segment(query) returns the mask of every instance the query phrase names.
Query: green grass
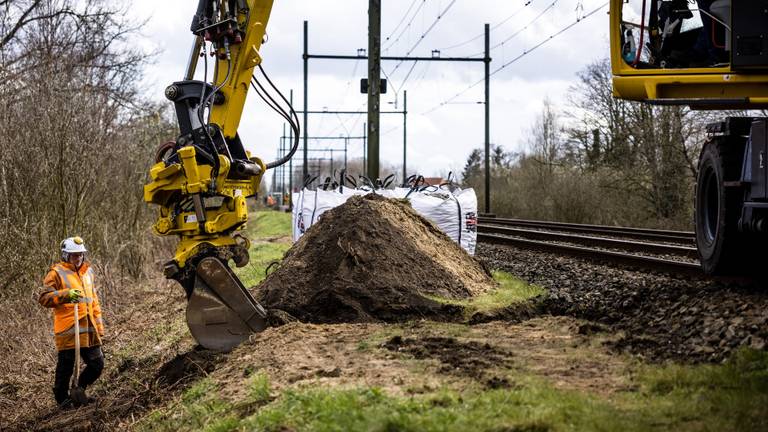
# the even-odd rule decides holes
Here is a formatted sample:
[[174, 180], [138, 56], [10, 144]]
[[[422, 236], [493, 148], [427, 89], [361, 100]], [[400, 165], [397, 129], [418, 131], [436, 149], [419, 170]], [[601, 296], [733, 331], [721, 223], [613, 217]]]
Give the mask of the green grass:
[[137, 424], [136, 429], [143, 431], [230, 431], [240, 422], [234, 414], [232, 404], [224, 401], [219, 397], [216, 384], [208, 378], [204, 378], [185, 391], [182, 395], [180, 401], [167, 407], [153, 411]]
[[545, 293], [544, 289], [538, 286], [529, 284], [504, 271], [496, 270], [492, 272], [493, 278], [499, 283], [497, 288], [472, 298], [466, 299], [448, 299], [440, 297], [430, 296], [428, 297], [442, 303], [457, 305], [463, 307], [465, 311], [465, 316], [468, 317], [478, 312], [485, 312], [502, 309]]
[[291, 213], [281, 212], [269, 210], [250, 212], [248, 222], [245, 230], [246, 236], [253, 240], [279, 237], [291, 235]]
[[280, 261], [286, 251], [291, 247], [291, 243], [274, 243], [269, 242], [265, 243], [252, 243], [250, 250], [250, 263], [244, 267], [234, 269], [235, 273], [241, 280], [246, 287], [250, 287], [256, 285], [265, 278], [265, 269], [273, 262]]
[[275, 261], [279, 262], [292, 243], [288, 242], [271, 242], [267, 240], [291, 235], [291, 213], [267, 210], [254, 212], [249, 215], [249, 221], [245, 234], [251, 240], [250, 261], [245, 267], [233, 269], [246, 287], [255, 286], [265, 278], [265, 271], [268, 266]]
[[219, 398], [215, 385], [208, 380], [203, 380], [185, 392], [178, 404], [152, 413], [140, 423], [140, 430], [161, 430], [356, 431], [611, 431], [627, 432], [655, 430], [698, 431], [763, 430], [768, 399], [768, 353], [743, 349], [724, 365], [679, 366], [641, 366], [636, 379], [638, 390], [619, 393], [608, 398], [555, 388], [542, 379], [517, 375], [509, 378], [516, 385], [510, 389], [484, 390], [478, 386], [464, 391], [440, 390], [410, 397], [389, 395], [377, 388], [337, 389], [322, 387], [288, 389], [275, 398], [271, 397], [268, 377], [261, 374], [243, 382], [249, 390], [245, 401], [226, 402]]
[[264, 403], [270, 400], [271, 385], [270, 384], [269, 376], [262, 372], [258, 372], [251, 380], [248, 390], [250, 400], [257, 403]]
[[244, 380], [247, 397], [241, 401], [227, 401], [220, 397], [218, 385], [209, 377], [200, 380], [184, 392], [178, 402], [152, 412], [139, 422], [136, 429], [143, 431], [230, 431], [240, 427], [242, 419], [259, 407], [267, 403], [270, 399], [271, 388], [268, 375], [259, 372], [248, 380]]
[[[665, 416], [683, 416], [688, 415], [692, 423], [702, 422], [702, 430], [768, 430], [768, 352], [745, 349], [740, 349], [723, 365], [701, 365], [694, 367], [670, 364], [662, 367], [644, 366], [639, 375], [640, 392], [637, 398], [650, 398], [659, 399], [665, 402], [657, 405], [658, 412]], [[703, 419], [697, 419], [695, 413], [706, 412], [710, 415]]]

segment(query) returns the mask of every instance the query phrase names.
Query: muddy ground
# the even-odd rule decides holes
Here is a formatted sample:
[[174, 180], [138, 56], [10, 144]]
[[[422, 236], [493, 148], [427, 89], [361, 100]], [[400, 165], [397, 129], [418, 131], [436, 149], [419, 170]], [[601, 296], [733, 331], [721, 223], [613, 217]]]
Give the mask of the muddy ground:
[[[580, 330], [586, 322], [565, 317], [540, 317], [515, 325], [497, 322], [472, 326], [422, 321], [391, 325], [385, 324], [351, 324], [321, 325], [294, 323], [283, 327], [270, 329], [253, 337], [250, 341], [229, 354], [227, 365], [210, 374], [216, 381], [225, 384], [226, 393], [244, 391], [241, 380], [246, 370], [258, 370], [268, 372], [275, 390], [297, 385], [350, 386], [370, 386], [383, 388], [392, 394], [416, 394], [444, 387], [459, 389], [479, 385], [487, 388], [510, 387], [516, 385], [505, 378], [510, 370], [525, 371], [552, 381], [557, 387], [608, 393], [624, 388], [629, 358], [614, 355], [602, 344], [610, 335], [585, 334]], [[415, 360], [428, 360], [424, 364]], [[239, 399], [230, 393], [231, 399]]]
[[451, 390], [513, 388], [518, 384], [510, 376], [544, 379], [558, 388], [608, 395], [631, 386], [632, 358], [615, 353], [605, 342], [615, 340], [614, 335], [583, 330], [592, 327], [588, 322], [567, 317], [542, 316], [515, 325], [500, 321], [475, 325], [455, 324], [421, 320], [398, 324], [317, 324], [293, 323], [261, 332], [229, 354], [216, 354], [194, 348], [191, 339], [185, 337], [175, 348], [176, 354], [163, 361], [156, 355], [114, 365], [114, 356], [107, 356], [108, 370], [92, 394], [100, 399], [92, 406], [61, 412], [50, 403], [48, 408], [22, 418], [2, 430], [56, 431], [61, 430], [129, 430], [152, 409], [172, 404], [186, 388], [202, 377], [208, 377], [218, 384], [223, 398], [233, 401], [242, 400], [247, 390], [248, 377], [257, 371], [269, 375], [274, 396], [287, 388], [319, 386], [323, 388], [368, 386], [381, 388], [391, 395], [416, 395], [442, 389]]

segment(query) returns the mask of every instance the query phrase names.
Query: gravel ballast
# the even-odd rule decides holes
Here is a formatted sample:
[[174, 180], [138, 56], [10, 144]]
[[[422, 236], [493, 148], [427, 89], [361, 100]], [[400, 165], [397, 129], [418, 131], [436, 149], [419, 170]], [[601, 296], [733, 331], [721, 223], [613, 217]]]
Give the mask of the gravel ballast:
[[742, 345], [765, 351], [768, 338], [768, 288], [758, 282], [738, 281], [697, 280], [658, 274], [587, 262], [579, 259], [488, 244], [479, 244], [477, 254], [490, 267], [507, 271], [528, 282], [545, 288], [549, 293], [539, 300], [538, 309], [543, 313], [572, 316], [606, 324], [625, 334], [615, 343], [615, 348], [643, 356], [652, 361], [671, 359], [688, 362], [720, 362], [727, 358], [731, 352]]

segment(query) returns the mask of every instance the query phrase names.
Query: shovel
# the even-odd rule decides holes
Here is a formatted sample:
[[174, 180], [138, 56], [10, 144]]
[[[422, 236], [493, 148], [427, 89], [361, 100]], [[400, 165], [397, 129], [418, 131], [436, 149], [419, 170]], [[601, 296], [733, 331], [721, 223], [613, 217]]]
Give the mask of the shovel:
[[74, 322], [75, 342], [75, 368], [70, 390], [70, 397], [77, 406], [86, 405], [88, 402], [84, 389], [79, 386], [80, 364], [80, 334], [79, 323], [78, 302], [74, 302], [74, 314], [75, 318]]

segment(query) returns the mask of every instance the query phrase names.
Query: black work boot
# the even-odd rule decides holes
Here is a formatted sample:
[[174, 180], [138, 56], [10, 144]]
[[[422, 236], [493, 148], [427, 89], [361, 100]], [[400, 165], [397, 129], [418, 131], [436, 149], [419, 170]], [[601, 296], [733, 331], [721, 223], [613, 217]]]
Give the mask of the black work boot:
[[69, 396], [69, 391], [68, 386], [64, 385], [65, 386], [57, 386], [53, 388], [53, 392], [56, 403], [61, 406], [66, 401], [72, 402]]
[[67, 410], [71, 409], [75, 407], [75, 404], [72, 399], [68, 398], [67, 398], [60, 402], [56, 402], [61, 410]]

